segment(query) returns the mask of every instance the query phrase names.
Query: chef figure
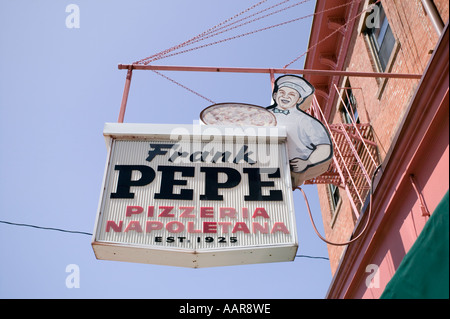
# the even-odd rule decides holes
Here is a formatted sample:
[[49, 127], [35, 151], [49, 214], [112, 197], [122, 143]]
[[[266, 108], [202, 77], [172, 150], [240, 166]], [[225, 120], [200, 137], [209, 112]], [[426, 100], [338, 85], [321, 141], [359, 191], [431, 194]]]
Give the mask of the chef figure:
[[276, 117], [278, 125], [286, 127], [287, 135], [287, 146], [293, 187], [302, 185], [305, 181], [318, 176], [326, 172], [331, 161], [333, 153], [331, 140], [328, 132], [325, 127], [320, 121], [306, 113], [311, 104], [314, 88], [311, 84], [301, 77], [292, 75], [285, 75], [278, 78], [275, 82], [273, 93], [273, 105], [267, 107]]

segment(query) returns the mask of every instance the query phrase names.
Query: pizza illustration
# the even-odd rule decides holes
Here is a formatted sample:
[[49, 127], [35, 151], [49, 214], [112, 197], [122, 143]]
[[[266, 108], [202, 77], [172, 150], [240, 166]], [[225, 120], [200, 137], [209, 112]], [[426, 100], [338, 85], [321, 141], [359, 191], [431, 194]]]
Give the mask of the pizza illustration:
[[221, 103], [212, 105], [202, 111], [199, 118], [206, 124], [211, 125], [221, 125], [266, 126], [276, 126], [277, 123], [274, 114], [265, 108], [256, 105], [237, 103]]

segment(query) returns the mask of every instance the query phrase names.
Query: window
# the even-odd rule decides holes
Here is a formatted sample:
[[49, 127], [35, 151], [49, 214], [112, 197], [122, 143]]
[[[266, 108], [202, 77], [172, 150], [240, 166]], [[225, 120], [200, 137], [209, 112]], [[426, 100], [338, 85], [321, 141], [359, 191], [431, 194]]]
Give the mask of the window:
[[394, 49], [396, 41], [381, 3], [377, 3], [372, 14], [374, 19], [373, 23], [370, 23], [365, 30], [365, 32], [368, 37], [370, 45], [374, 54], [379, 71], [384, 72], [387, 70], [389, 61], [392, 53]]
[[343, 120], [343, 122], [347, 124], [351, 124], [354, 122], [359, 125], [360, 121], [359, 115], [358, 113], [356, 100], [352, 92], [351, 88], [347, 87], [344, 92], [343, 101], [344, 99], [344, 105], [342, 105], [341, 109]]
[[332, 184], [328, 184], [329, 188], [330, 200], [332, 208], [332, 212], [333, 214], [336, 210], [340, 200], [340, 196], [339, 189], [338, 187]]

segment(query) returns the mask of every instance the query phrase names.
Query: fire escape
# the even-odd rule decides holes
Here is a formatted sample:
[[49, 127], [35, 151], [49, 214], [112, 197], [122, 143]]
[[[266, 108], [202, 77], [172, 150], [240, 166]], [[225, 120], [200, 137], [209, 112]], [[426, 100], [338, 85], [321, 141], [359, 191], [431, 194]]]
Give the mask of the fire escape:
[[[306, 181], [305, 184], [331, 184], [345, 191], [350, 202], [355, 218], [358, 219], [361, 211], [365, 204], [371, 185], [371, 177], [379, 164], [379, 160], [377, 146], [370, 123], [356, 123], [354, 116], [350, 116], [351, 123], [328, 123], [325, 119], [324, 115], [318, 101], [315, 97], [310, 110], [310, 114], [320, 120], [327, 128], [330, 134], [332, 140], [334, 152], [333, 161], [330, 165], [328, 171], [316, 178]], [[339, 94], [338, 88], [335, 85], [335, 88], [346, 112], [353, 115], [352, 112], [353, 108], [351, 104], [344, 103], [342, 95], [347, 94], [346, 88], [343, 88], [343, 94]]]

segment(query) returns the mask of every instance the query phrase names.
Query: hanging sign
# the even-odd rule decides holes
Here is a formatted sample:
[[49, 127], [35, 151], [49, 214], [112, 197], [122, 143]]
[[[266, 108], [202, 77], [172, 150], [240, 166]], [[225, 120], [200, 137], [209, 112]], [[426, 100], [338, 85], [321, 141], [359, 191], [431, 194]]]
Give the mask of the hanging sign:
[[286, 133], [283, 127], [242, 126], [123, 124], [105, 124], [104, 132], [108, 148], [108, 157], [92, 245], [97, 258], [101, 259], [189, 267], [205, 267], [294, 260], [297, 249], [297, 240], [289, 165], [286, 147]]
[[290, 75], [279, 76], [275, 82], [272, 95], [273, 99], [273, 104], [267, 108], [276, 118], [277, 124], [286, 127], [288, 140], [287, 140], [289, 159], [291, 169], [292, 183], [294, 187], [302, 185], [305, 181], [316, 177], [326, 172], [332, 160], [333, 152], [333, 147], [329, 133], [325, 127], [320, 121], [306, 112], [311, 106], [313, 96], [315, 89], [310, 83], [300, 76]]

